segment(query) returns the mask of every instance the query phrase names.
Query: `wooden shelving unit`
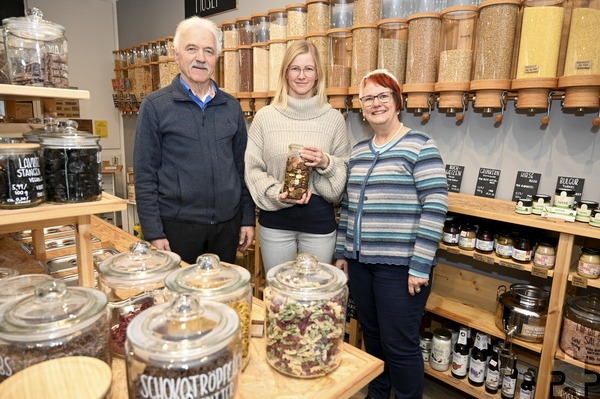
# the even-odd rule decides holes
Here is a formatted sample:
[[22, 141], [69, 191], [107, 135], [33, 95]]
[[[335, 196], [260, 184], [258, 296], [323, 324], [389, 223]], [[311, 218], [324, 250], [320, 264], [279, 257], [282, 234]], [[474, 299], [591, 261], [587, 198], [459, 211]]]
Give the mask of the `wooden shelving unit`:
[[[450, 193], [449, 200], [449, 212], [470, 217], [475, 217], [537, 229], [558, 236], [556, 267], [542, 276], [537, 275], [538, 270], [531, 265], [525, 265], [492, 255], [479, 254], [473, 251], [464, 251], [456, 247], [441, 245], [439, 250], [485, 264], [502, 276], [503, 270], [516, 269], [523, 273], [523, 279], [527, 280], [528, 276], [546, 277], [552, 279], [551, 284], [549, 305], [544, 340], [542, 344], [532, 343], [516, 339], [512, 342], [517, 346], [539, 354], [539, 364], [536, 399], [546, 399], [551, 396], [550, 388], [551, 374], [556, 359], [596, 372], [600, 372], [600, 366], [586, 364], [571, 358], [558, 348], [562, 323], [563, 309], [569, 284], [576, 287], [600, 288], [600, 281], [583, 279], [570, 269], [575, 261], [575, 242], [582, 239], [600, 240], [600, 229], [578, 222], [568, 222], [558, 219], [550, 219], [535, 215], [521, 215], [514, 212], [514, 203], [510, 201], [477, 197], [470, 195]], [[505, 334], [495, 324], [495, 291], [503, 281], [484, 276], [477, 272], [460, 269], [454, 266], [440, 263], [436, 268], [432, 292], [427, 304], [427, 310], [433, 313], [503, 339]], [[451, 376], [451, 373], [441, 373], [426, 367], [427, 373], [477, 398], [498, 398], [500, 395], [491, 395]]]
[[63, 89], [44, 87], [0, 84], [0, 100], [38, 100], [42, 98], [65, 99], [85, 100], [90, 99], [90, 93], [86, 90]]

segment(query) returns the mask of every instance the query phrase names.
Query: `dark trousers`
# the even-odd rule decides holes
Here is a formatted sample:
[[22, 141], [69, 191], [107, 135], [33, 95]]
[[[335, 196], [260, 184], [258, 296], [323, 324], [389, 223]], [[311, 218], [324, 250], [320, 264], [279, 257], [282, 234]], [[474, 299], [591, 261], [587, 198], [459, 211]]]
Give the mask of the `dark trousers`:
[[207, 253], [217, 254], [222, 262], [235, 263], [237, 250], [239, 243], [239, 236], [241, 224], [241, 212], [235, 217], [228, 221], [216, 224], [196, 224], [186, 223], [168, 220], [163, 220], [163, 227], [170, 245], [171, 250], [181, 256], [182, 260], [190, 264], [195, 264], [198, 256]]
[[370, 354], [384, 361], [384, 372], [370, 383], [368, 389], [369, 396], [375, 399], [388, 399], [392, 390], [396, 399], [420, 399], [423, 393], [424, 377], [423, 357], [419, 345], [419, 330], [431, 284], [427, 287], [421, 287], [421, 292], [412, 297], [408, 292], [408, 267], [382, 264], [366, 264], [353, 260], [349, 260], [348, 274], [350, 291], [356, 305], [357, 315], [362, 328], [366, 351]]

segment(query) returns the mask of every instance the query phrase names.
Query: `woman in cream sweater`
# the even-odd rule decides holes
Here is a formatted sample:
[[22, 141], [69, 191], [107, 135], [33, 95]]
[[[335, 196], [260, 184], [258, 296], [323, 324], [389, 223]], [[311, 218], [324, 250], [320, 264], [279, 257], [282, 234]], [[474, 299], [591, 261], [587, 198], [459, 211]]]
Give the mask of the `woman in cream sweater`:
[[[336, 225], [334, 206], [341, 200], [345, 187], [347, 175], [347, 165], [350, 149], [345, 120], [339, 111], [333, 109], [327, 101], [324, 68], [316, 48], [311, 42], [297, 41], [288, 47], [281, 66], [276, 94], [272, 103], [258, 111], [249, 129], [247, 149], [245, 155], [245, 178], [247, 186], [259, 210], [259, 237], [265, 271], [277, 265], [294, 259], [298, 252], [314, 254], [320, 262], [332, 263], [335, 245]], [[288, 193], [283, 191], [284, 175], [289, 144], [302, 145], [301, 156], [311, 171], [308, 191], [299, 199], [288, 198]]]

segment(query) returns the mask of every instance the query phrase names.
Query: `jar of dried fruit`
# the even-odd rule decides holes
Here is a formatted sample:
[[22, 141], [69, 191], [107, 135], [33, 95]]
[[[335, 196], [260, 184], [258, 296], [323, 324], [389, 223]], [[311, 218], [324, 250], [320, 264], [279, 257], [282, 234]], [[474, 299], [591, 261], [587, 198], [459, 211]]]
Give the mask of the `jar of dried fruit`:
[[0, 382], [20, 371], [32, 365], [56, 358], [70, 356], [87, 356], [99, 359], [111, 365], [111, 357], [109, 346], [109, 314], [106, 295], [98, 290], [84, 287], [68, 287], [62, 280], [52, 279], [36, 285], [34, 293], [6, 303], [0, 306]]
[[283, 191], [288, 193], [287, 198], [294, 199], [301, 199], [303, 195], [307, 193], [310, 179], [311, 168], [306, 165], [300, 153], [303, 145], [295, 144], [289, 144], [284, 179]]
[[118, 254], [104, 260], [98, 266], [99, 275], [98, 280], [99, 289], [108, 295], [111, 312], [111, 348], [114, 354], [123, 355], [127, 327], [132, 319], [145, 309], [158, 304], [165, 302], [164, 289], [164, 279], [171, 272], [180, 267], [180, 256], [172, 252], [152, 249], [150, 243], [145, 241], [139, 241], [131, 244], [128, 252]]
[[177, 397], [185, 398], [192, 397], [212, 398], [223, 397], [232, 398], [237, 397], [242, 351], [239, 319], [235, 311], [228, 306], [211, 300], [203, 300], [192, 294], [180, 294], [171, 302], [153, 307], [143, 312], [132, 321], [127, 331], [126, 352], [125, 358], [127, 370], [129, 398], [147, 398], [150, 391], [155, 398], [164, 398], [172, 396], [177, 386]]
[[242, 335], [242, 357], [243, 367], [247, 366], [249, 359], [249, 346], [251, 334], [251, 316], [252, 296], [251, 275], [247, 269], [233, 264], [221, 263], [219, 257], [214, 254], [207, 253], [198, 257], [196, 264], [190, 267], [182, 268], [170, 272], [165, 279], [168, 297], [176, 294], [189, 293], [194, 294], [200, 298], [213, 300], [227, 305], [236, 311], [240, 319], [240, 327]]
[[287, 375], [303, 378], [322, 377], [338, 367], [342, 359], [342, 347], [344, 340], [347, 301], [348, 297], [347, 278], [343, 271], [331, 265], [318, 262], [315, 256], [305, 253], [299, 253], [295, 260], [273, 267], [267, 274], [264, 295], [266, 310], [266, 354], [268, 363], [276, 370]]

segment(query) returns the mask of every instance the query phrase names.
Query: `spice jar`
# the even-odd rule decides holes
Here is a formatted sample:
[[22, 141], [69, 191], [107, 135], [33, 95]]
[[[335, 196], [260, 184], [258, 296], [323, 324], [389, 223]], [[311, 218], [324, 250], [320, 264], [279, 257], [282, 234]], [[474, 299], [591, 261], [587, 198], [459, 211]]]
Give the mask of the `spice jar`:
[[98, 280], [99, 289], [108, 295], [111, 312], [111, 350], [118, 355], [123, 355], [127, 327], [132, 319], [144, 310], [152, 306], [165, 302], [164, 289], [164, 280], [167, 275], [180, 266], [180, 256], [172, 252], [152, 249], [150, 243], [145, 241], [138, 241], [131, 244], [128, 252], [117, 254], [102, 261], [98, 266], [99, 275]]
[[199, 256], [195, 265], [175, 270], [169, 273], [165, 279], [165, 285], [170, 293], [177, 294], [188, 293], [196, 295], [198, 298], [216, 301], [227, 305], [236, 311], [239, 317], [242, 340], [242, 351], [243, 367], [247, 366], [249, 359], [249, 346], [251, 334], [251, 320], [252, 290], [250, 273], [242, 267], [231, 264], [222, 264], [218, 256], [214, 254], [204, 254]]
[[306, 253], [299, 253], [295, 260], [277, 266], [268, 271], [266, 278], [267, 286], [264, 292], [264, 298], [266, 309], [266, 355], [268, 363], [275, 369], [284, 374], [296, 377], [307, 378], [324, 376], [338, 367], [342, 359], [347, 302], [348, 298], [347, 278], [343, 271], [331, 265], [318, 262], [314, 256]]
[[445, 328], [439, 328], [434, 330], [433, 335], [430, 359], [430, 365], [434, 370], [441, 371], [447, 371], [450, 366], [452, 353], [451, 332]]
[[556, 241], [549, 238], [542, 238], [538, 244], [535, 250], [533, 260], [534, 265], [541, 268], [550, 269], [554, 268], [556, 259]]
[[447, 245], [452, 246], [457, 246], [459, 241], [460, 229], [459, 222], [452, 218], [450, 218], [445, 221], [443, 231], [442, 237], [442, 241]]
[[551, 206], [551, 202], [552, 198], [550, 195], [542, 194], [537, 194], [533, 196], [532, 213], [532, 214], [541, 215], [545, 206]]
[[62, 280], [52, 279], [36, 285], [34, 294], [3, 304], [0, 308], [0, 368], [0, 382], [14, 374], [32, 365], [55, 358], [70, 356], [86, 356], [98, 358], [110, 365], [111, 361], [109, 346], [109, 314], [106, 295], [98, 290], [84, 287], [68, 287]]
[[458, 242], [458, 248], [469, 251], [475, 249], [476, 242], [477, 236], [476, 227], [470, 223], [466, 223], [461, 226]]
[[575, 220], [580, 222], [589, 223], [592, 211], [598, 209], [599, 203], [595, 201], [585, 200], [579, 200], [576, 205], [576, 216]]
[[45, 187], [43, 179], [40, 159], [41, 155], [40, 145], [31, 143], [0, 143], [0, 208], [6, 208], [13, 209], [31, 207], [41, 204], [45, 199]]
[[530, 199], [520, 199], [516, 202], [515, 211], [516, 213], [525, 215], [532, 214], [533, 205], [533, 201]]
[[191, 294], [178, 295], [172, 302], [153, 307], [143, 312], [132, 321], [127, 331], [126, 352], [126, 362], [129, 398], [134, 399], [148, 398], [151, 391], [153, 397], [162, 398], [171, 397], [177, 388], [177, 397], [203, 397], [208, 398], [225, 397], [232, 398], [237, 396], [240, 372], [241, 352], [241, 336], [239, 328], [239, 319], [235, 311], [224, 304], [208, 300], [203, 301]]
[[512, 259], [517, 262], [522, 263], [530, 263], [532, 259], [533, 251], [533, 243], [531, 239], [527, 237], [517, 237], [514, 242], [514, 244], [511, 255]]
[[600, 275], [600, 250], [595, 248], [587, 247], [582, 247], [580, 255], [577, 268], [577, 272], [580, 276], [592, 279], [597, 279]]
[[559, 208], [563, 208], [572, 209], [574, 205], [575, 199], [575, 190], [571, 189], [562, 188], [560, 189], [556, 189], [554, 199], [553, 206]]
[[35, 288], [38, 284], [52, 279], [51, 275], [43, 274], [27, 274], [25, 275], [16, 275], [12, 277], [6, 278], [0, 280], [0, 304], [8, 302], [12, 300], [21, 298], [34, 293]]
[[589, 364], [600, 364], [600, 296], [596, 294], [567, 298], [566, 303], [560, 340], [560, 347], [566, 354], [576, 359]]
[[589, 225], [595, 227], [600, 227], [600, 209], [595, 209], [597, 210], [593, 210], [590, 217]]
[[68, 88], [68, 46], [64, 27], [58, 24], [43, 20], [43, 13], [37, 8], [27, 9], [27, 15], [23, 17], [15, 17], [7, 18], [2, 21], [4, 29], [4, 39], [10, 84], [64, 88]]
[[282, 191], [288, 194], [288, 198], [293, 199], [301, 199], [308, 191], [309, 182], [310, 178], [311, 168], [306, 165], [300, 153], [303, 145], [295, 144], [290, 144], [288, 147], [289, 149], [287, 157], [283, 187]]
[[513, 238], [509, 232], [503, 231], [505, 232], [500, 232], [496, 241], [496, 245], [495, 252], [497, 256], [503, 258], [507, 259], [511, 258], [513, 249], [514, 242]]
[[487, 229], [481, 229], [477, 232], [477, 236], [475, 249], [478, 253], [491, 254], [494, 250], [494, 235], [491, 230]]
[[60, 203], [66, 203], [87, 202], [100, 200], [102, 196], [101, 178], [101, 154], [100, 137], [86, 132], [78, 131], [76, 122], [72, 122], [69, 126], [65, 127], [62, 132], [49, 135], [39, 135], [42, 147], [42, 153], [44, 177], [48, 201]]

